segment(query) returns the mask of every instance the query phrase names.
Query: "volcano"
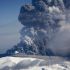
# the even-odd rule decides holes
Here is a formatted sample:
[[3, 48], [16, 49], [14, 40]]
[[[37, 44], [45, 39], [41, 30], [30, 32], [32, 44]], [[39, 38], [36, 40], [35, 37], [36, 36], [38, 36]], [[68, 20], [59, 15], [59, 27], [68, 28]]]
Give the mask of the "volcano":
[[[63, 0], [32, 0], [32, 3], [30, 4], [26, 4], [22, 6], [21, 7], [20, 12], [18, 18], [19, 22], [23, 25], [23, 27], [20, 32], [21, 37], [20, 39], [21, 41], [11, 49], [7, 50], [6, 54], [7, 53], [9, 55], [21, 53], [29, 55], [50, 55], [48, 56], [53, 55], [55, 55], [54, 52], [53, 53], [52, 49], [50, 49], [48, 44], [53, 40], [57, 33], [60, 29], [62, 27], [62, 23], [66, 22], [65, 21], [65, 13], [64, 15], [65, 11], [65, 6]], [[64, 56], [70, 55], [68, 54], [63, 55], [63, 51], [59, 54], [59, 51], [56, 55], [61, 55]]]

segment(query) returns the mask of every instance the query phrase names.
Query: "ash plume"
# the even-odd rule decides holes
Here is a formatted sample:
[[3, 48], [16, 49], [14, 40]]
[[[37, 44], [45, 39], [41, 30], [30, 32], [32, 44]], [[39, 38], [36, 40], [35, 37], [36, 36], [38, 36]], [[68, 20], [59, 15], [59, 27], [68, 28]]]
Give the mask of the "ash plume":
[[[16, 50], [18, 54], [19, 53], [28, 54], [39, 55], [55, 55], [53, 54], [57, 52], [53, 52], [53, 51], [50, 47], [49, 45], [50, 41], [54, 39], [56, 35], [59, 31], [62, 25], [65, 21], [65, 16], [64, 11], [65, 13], [65, 9], [64, 5], [63, 0], [32, 0], [32, 4], [23, 5], [20, 10], [19, 16], [18, 19], [23, 26], [22, 30], [20, 32], [21, 36], [20, 40], [21, 39], [20, 43], [16, 46], [15, 45], [13, 52], [14, 50], [14, 54]], [[63, 51], [62, 50], [61, 55], [63, 55]], [[59, 52], [56, 54], [59, 55]], [[9, 54], [9, 51], [8, 52]]]

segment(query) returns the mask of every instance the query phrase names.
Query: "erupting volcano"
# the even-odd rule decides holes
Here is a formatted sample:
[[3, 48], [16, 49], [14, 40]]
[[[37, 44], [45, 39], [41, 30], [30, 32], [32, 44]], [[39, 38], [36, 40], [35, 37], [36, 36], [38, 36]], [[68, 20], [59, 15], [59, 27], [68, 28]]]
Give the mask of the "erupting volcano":
[[[23, 54], [34, 55], [55, 55], [53, 51], [52, 50], [49, 46], [49, 42], [51, 42], [53, 38], [57, 35], [56, 34], [60, 29], [62, 25], [65, 21], [65, 16], [64, 12], [65, 14], [65, 9], [64, 5], [63, 0], [32, 0], [32, 4], [23, 5], [20, 10], [20, 11], [18, 19], [23, 26], [23, 27], [20, 32], [21, 36], [20, 40], [21, 40], [18, 44], [11, 49], [7, 51], [8, 54], [23, 53]], [[63, 52], [62, 50], [62, 53], [59, 53], [59, 51], [56, 55], [63, 55]], [[67, 54], [64, 55], [65, 57]]]

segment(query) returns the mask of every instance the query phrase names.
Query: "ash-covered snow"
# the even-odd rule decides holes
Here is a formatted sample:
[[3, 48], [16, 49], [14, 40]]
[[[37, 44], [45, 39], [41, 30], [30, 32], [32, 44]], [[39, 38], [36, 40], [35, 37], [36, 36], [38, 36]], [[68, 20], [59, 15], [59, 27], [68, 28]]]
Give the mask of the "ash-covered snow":
[[50, 57], [47, 56], [43, 58], [47, 58], [45, 59], [36, 58], [28, 57], [6, 57], [0, 58], [0, 70], [70, 70], [70, 61], [68, 61], [60, 57]]

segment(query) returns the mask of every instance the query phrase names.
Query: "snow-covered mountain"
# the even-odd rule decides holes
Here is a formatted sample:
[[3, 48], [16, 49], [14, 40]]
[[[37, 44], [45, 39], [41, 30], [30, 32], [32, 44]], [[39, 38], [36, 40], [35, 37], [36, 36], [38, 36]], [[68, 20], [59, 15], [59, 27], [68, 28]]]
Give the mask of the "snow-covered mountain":
[[30, 57], [6, 57], [0, 58], [0, 70], [70, 70], [70, 61], [68, 61], [60, 57], [50, 57], [47, 56], [43, 58], [47, 58], [45, 59], [36, 58]]
[[[21, 7], [18, 19], [21, 23], [23, 26], [21, 30], [20, 31], [21, 36], [20, 41], [19, 43], [12, 48], [8, 50], [7, 51], [6, 53], [2, 55], [1, 53], [1, 57], [3, 58], [0, 58], [0, 70], [70, 70], [70, 61], [69, 61], [65, 59], [69, 59], [70, 55], [70, 26], [69, 22], [70, 22], [68, 18], [70, 17], [69, 14], [70, 16], [70, 10], [67, 10], [66, 12], [67, 7], [68, 9], [70, 5], [69, 3], [70, 1], [68, 0], [32, 0], [32, 4], [24, 5]], [[66, 58], [60, 57], [56, 57], [57, 55], [62, 56], [67, 56], [68, 58], [64, 57]], [[2, 56], [6, 56], [7, 57], [2, 57]], [[42, 55], [44, 56], [39, 56]]]

